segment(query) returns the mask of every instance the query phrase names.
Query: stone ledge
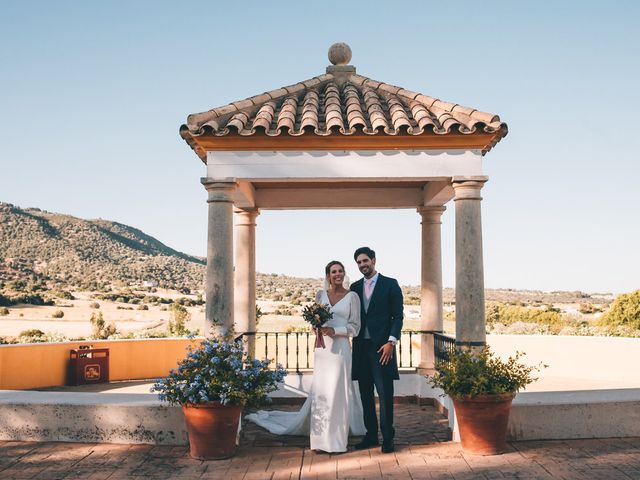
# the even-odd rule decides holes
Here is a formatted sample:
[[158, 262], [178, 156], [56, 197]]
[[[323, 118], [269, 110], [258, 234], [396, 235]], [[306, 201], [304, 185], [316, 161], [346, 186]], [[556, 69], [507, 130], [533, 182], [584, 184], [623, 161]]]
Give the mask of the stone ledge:
[[89, 442], [170, 445], [187, 445], [187, 434], [181, 407], [163, 405], [153, 394], [113, 394], [64, 392], [0, 391], [0, 440]]
[[640, 389], [609, 389], [603, 390], [561, 392], [540, 392], [520, 393], [515, 398], [509, 423], [508, 439], [515, 440], [568, 439], [593, 438], [634, 437], [640, 436]]

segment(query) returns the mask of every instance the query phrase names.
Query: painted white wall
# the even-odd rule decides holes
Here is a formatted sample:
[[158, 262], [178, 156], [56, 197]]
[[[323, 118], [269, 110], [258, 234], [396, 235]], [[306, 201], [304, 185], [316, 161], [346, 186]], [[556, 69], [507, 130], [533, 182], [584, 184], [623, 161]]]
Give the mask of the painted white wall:
[[315, 180], [346, 179], [427, 179], [457, 176], [474, 176], [483, 175], [481, 150], [431, 150], [429, 151], [308, 151], [304, 152], [284, 151], [271, 152], [259, 151], [223, 151], [207, 152], [207, 176], [214, 178], [232, 178], [251, 181], [285, 179], [306, 179]]
[[539, 380], [526, 389], [531, 392], [582, 390], [624, 388], [640, 388], [640, 338], [595, 337], [535, 335], [487, 335], [487, 342], [496, 354], [502, 357], [513, 355], [517, 351], [526, 352], [521, 362], [532, 365], [541, 362], [549, 366], [539, 374]]

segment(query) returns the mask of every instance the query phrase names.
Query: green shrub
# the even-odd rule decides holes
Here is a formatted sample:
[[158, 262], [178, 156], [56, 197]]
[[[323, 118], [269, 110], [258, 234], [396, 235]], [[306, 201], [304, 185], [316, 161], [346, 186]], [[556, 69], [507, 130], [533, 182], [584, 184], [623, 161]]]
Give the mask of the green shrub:
[[510, 325], [518, 322], [529, 323], [534, 323], [552, 326], [561, 326], [563, 322], [559, 310], [553, 307], [543, 309], [537, 308], [531, 308], [501, 304], [499, 303], [492, 303], [486, 305], [486, 323], [490, 325], [499, 323], [505, 325]]
[[599, 324], [606, 326], [626, 326], [635, 329], [640, 329], [640, 289], [631, 293], [619, 295], [608, 310], [604, 313], [600, 319]]
[[428, 382], [435, 388], [440, 388], [448, 395], [453, 398], [472, 396], [502, 394], [509, 393], [515, 393], [537, 379], [532, 374], [547, 366], [541, 364], [537, 366], [528, 366], [517, 361], [525, 354], [519, 352], [505, 360], [495, 356], [488, 346], [479, 353], [475, 354], [469, 351], [458, 349], [450, 356], [447, 362], [438, 362], [435, 375], [426, 377]]
[[276, 315], [290, 316], [294, 315], [294, 313], [290, 307], [282, 305], [283, 306], [279, 306], [272, 312]]
[[18, 336], [21, 337], [41, 337], [45, 336], [45, 332], [42, 331], [38, 329], [28, 329], [30, 330], [25, 330], [21, 332]]
[[68, 291], [63, 290], [59, 291], [56, 291], [52, 293], [58, 298], [70, 300], [74, 300], [76, 298]]
[[176, 336], [183, 336], [188, 335], [191, 333], [186, 327], [187, 322], [191, 319], [191, 315], [185, 307], [177, 303], [173, 303], [170, 308], [170, 318], [168, 328], [170, 334]]
[[98, 312], [97, 315], [93, 312], [90, 318], [93, 333], [92, 338], [99, 339], [106, 339], [113, 335], [117, 333], [116, 325], [111, 321], [108, 325], [105, 321], [102, 312]]
[[64, 312], [61, 310], [57, 310], [53, 312], [51, 316], [53, 317], [51, 318], [63, 318], [64, 316]]
[[590, 303], [583, 303], [579, 305], [578, 311], [583, 314], [591, 314], [603, 311], [599, 308]]

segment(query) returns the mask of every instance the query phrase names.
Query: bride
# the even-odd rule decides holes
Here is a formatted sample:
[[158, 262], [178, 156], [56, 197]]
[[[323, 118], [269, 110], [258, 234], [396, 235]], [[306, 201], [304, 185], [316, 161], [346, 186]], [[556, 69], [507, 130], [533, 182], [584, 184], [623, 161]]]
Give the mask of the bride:
[[320, 328], [325, 339], [325, 349], [317, 348], [314, 352], [314, 371], [311, 389], [305, 402], [299, 412], [261, 411], [245, 416], [250, 420], [275, 434], [286, 435], [310, 435], [310, 449], [328, 452], [347, 452], [348, 435], [362, 435], [366, 433], [358, 390], [351, 379], [351, 367], [352, 359], [349, 338], [358, 335], [360, 328], [360, 301], [358, 295], [345, 288], [345, 270], [342, 263], [334, 260], [325, 267], [325, 289], [318, 292], [316, 296], [316, 303], [328, 305], [334, 316]]

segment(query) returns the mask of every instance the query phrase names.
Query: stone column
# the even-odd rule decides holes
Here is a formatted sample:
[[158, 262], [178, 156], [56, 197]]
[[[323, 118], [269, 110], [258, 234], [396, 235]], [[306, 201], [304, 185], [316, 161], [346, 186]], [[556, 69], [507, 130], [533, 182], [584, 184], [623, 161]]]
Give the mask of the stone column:
[[452, 184], [455, 190], [456, 238], [456, 344], [462, 347], [478, 350], [486, 344], [483, 258], [481, 214], [481, 199], [480, 192], [486, 179], [458, 179], [454, 178]]
[[236, 187], [236, 183], [231, 181], [220, 181], [204, 177], [201, 181], [208, 192], [208, 232], [207, 255], [206, 283], [205, 336], [218, 335], [223, 335], [233, 329], [233, 306], [234, 302], [233, 287], [234, 274], [233, 269], [233, 202], [232, 195]]
[[[431, 207], [420, 207], [416, 210], [422, 216], [421, 265], [421, 330], [426, 331], [442, 333], [443, 329], [443, 302], [442, 279], [441, 230], [441, 217], [446, 208], [442, 206], [433, 206]], [[432, 373], [435, 365], [434, 346], [434, 338], [432, 333], [422, 333], [421, 338], [421, 356], [419, 368], [424, 373]]]
[[[255, 233], [256, 218], [259, 214], [259, 209], [248, 209], [236, 210], [236, 237], [235, 260], [235, 281], [234, 285], [235, 304], [234, 321], [236, 334], [256, 331], [256, 295], [255, 291], [256, 283]], [[246, 340], [247, 350], [252, 357], [255, 353], [255, 336], [249, 336]]]

